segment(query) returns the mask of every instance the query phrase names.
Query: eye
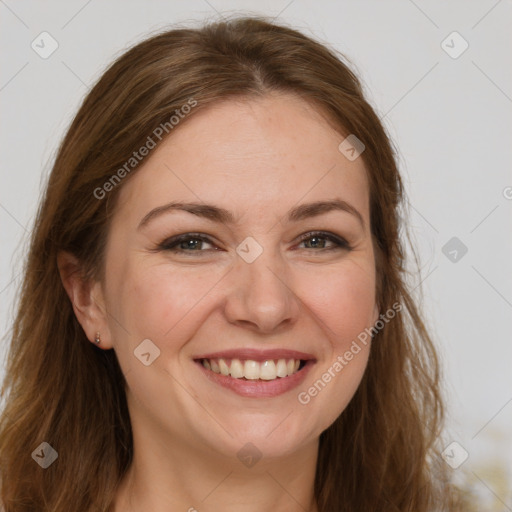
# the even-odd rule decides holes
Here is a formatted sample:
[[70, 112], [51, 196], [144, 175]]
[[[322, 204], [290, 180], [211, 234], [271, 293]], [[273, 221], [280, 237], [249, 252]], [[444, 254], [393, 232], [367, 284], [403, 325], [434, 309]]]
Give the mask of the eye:
[[[300, 236], [301, 244], [310, 244], [309, 248], [318, 249], [315, 252], [323, 251], [321, 252], [336, 250], [350, 250], [351, 248], [347, 241], [340, 237], [331, 233], [321, 232], [309, 232]], [[326, 241], [331, 243], [331, 247], [326, 247]]]
[[[204, 244], [210, 245], [215, 247], [212, 241], [206, 236], [200, 233], [187, 233], [181, 235], [175, 236], [165, 240], [159, 245], [157, 249], [181, 254], [200, 253], [212, 250], [220, 250], [217, 248], [204, 250]], [[306, 249], [314, 249], [314, 252], [324, 252], [336, 250], [350, 250], [351, 248], [347, 241], [340, 237], [331, 233], [321, 232], [309, 232], [299, 236], [300, 244], [310, 244]]]
[[188, 233], [186, 234], [180, 235], [167, 239], [160, 244], [157, 248], [162, 250], [179, 253], [202, 252], [206, 252], [201, 249], [205, 243], [211, 245], [213, 245], [209, 238], [199, 233]]

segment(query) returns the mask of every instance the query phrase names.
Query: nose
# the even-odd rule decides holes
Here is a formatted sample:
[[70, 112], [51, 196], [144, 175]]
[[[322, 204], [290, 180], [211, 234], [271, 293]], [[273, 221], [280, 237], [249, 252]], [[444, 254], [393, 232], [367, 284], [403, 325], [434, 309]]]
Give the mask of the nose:
[[236, 267], [230, 273], [230, 282], [229, 291], [225, 305], [225, 314], [230, 323], [248, 328], [260, 333], [272, 333], [286, 327], [290, 328], [297, 321], [300, 311], [300, 301], [295, 293], [283, 260], [278, 256], [273, 255], [268, 251], [264, 251], [253, 263], [246, 262], [241, 258], [237, 258]]

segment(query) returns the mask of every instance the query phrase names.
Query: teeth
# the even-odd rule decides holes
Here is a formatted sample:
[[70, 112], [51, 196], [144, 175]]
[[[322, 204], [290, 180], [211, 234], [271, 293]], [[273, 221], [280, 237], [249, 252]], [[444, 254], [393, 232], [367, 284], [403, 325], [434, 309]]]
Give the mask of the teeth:
[[214, 359], [213, 358], [210, 362], [211, 370], [216, 373], [220, 373], [220, 369], [218, 364], [216, 360]]
[[232, 361], [221, 359], [203, 359], [202, 363], [204, 367], [216, 373], [239, 379], [244, 378], [248, 380], [257, 380], [259, 379], [268, 381], [292, 375], [298, 371], [300, 364], [300, 360], [291, 359], [267, 360], [261, 363], [253, 360], [245, 360], [233, 359]]
[[259, 379], [260, 375], [260, 366], [258, 362], [250, 360], [246, 360], [244, 366], [244, 376], [246, 379], [255, 380]]
[[223, 375], [228, 376], [229, 374], [229, 368], [225, 361], [222, 359], [220, 359], [219, 362], [220, 373]]
[[276, 371], [277, 377], [285, 377], [288, 375], [288, 371], [286, 362], [284, 359], [280, 359], [277, 364], [276, 367]]
[[244, 367], [240, 361], [241, 360], [235, 359], [233, 360], [232, 360], [230, 369], [229, 373], [232, 377], [236, 378], [240, 378], [244, 377]]
[[276, 378], [277, 377], [277, 373], [276, 366], [273, 360], [269, 360], [271, 361], [266, 361], [261, 364], [259, 374], [260, 372], [260, 379], [265, 380], [272, 380]]

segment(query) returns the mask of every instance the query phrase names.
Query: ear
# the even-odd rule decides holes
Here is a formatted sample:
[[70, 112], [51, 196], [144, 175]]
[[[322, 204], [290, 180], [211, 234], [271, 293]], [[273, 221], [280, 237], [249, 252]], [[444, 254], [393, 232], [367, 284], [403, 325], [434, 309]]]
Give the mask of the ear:
[[[107, 321], [108, 317], [106, 311], [104, 296], [100, 281], [89, 280], [84, 277], [83, 267], [79, 260], [73, 255], [67, 252], [60, 252], [57, 258], [57, 263], [61, 279], [64, 287], [70, 299], [76, 318], [81, 325], [88, 339], [101, 349], [108, 349], [112, 348], [111, 336]], [[100, 332], [101, 344], [94, 343], [95, 336]]]

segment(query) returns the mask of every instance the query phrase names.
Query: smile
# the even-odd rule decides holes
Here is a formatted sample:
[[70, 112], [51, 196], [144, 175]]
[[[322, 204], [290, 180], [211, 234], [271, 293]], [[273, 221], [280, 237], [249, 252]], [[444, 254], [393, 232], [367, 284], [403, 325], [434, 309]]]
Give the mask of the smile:
[[299, 371], [304, 366], [305, 361], [297, 359], [288, 359], [266, 360], [262, 362], [251, 360], [229, 359], [220, 358], [216, 359], [202, 359], [202, 365], [207, 369], [217, 374], [221, 374], [235, 379], [256, 380], [260, 380], [269, 381], [290, 376]]
[[193, 358], [196, 366], [207, 379], [209, 383], [220, 386], [243, 397], [262, 398], [276, 397], [301, 385], [316, 361], [313, 355], [292, 350], [276, 349], [269, 350], [239, 349], [234, 349], [215, 353], [199, 355]]

